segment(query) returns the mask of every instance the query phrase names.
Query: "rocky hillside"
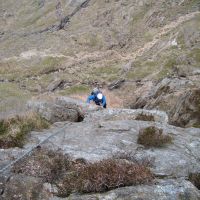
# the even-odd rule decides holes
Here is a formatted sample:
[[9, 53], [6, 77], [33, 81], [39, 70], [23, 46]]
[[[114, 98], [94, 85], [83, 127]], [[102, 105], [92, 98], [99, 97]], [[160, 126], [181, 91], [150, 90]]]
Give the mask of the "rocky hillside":
[[[28, 199], [36, 200], [49, 199], [53, 200], [72, 199], [88, 200], [95, 199], [108, 199], [115, 200], [126, 199], [133, 200], [137, 199], [148, 200], [166, 199], [167, 200], [180, 200], [184, 199], [191, 200], [196, 200], [200, 199], [200, 153], [200, 129], [194, 128], [190, 128], [184, 129], [169, 125], [166, 113], [160, 111], [120, 109], [105, 109], [103, 110], [98, 107], [90, 106], [75, 100], [64, 97], [60, 97], [50, 101], [40, 100], [29, 102], [29, 107], [40, 112], [42, 116], [54, 122], [64, 120], [68, 121], [55, 123], [50, 129], [42, 132], [35, 131], [30, 133], [26, 139], [25, 145], [21, 148], [1, 149], [0, 160], [0, 199], [6, 200], [17, 199], [27, 200]], [[82, 115], [82, 122], [75, 117], [80, 115], [80, 107]], [[62, 118], [62, 113], [68, 114], [66, 118]]]
[[[103, 200], [107, 199], [114, 200], [157, 200], [161, 199], [170, 200], [200, 200], [200, 52], [200, 0], [194, 0], [47, 0], [0, 0], [0, 187], [0, 200], [44, 200], [48, 199], [53, 200], [71, 199], [78, 200]], [[100, 87], [106, 95], [108, 102], [108, 109], [86, 104], [78, 99], [86, 100], [88, 94], [94, 86]]]
[[[199, 9], [200, 5], [198, 0], [184, 0], [180, 1], [172, 0], [133, 0], [120, 1], [110, 0], [101, 1], [95, 0], [85, 0], [67, 1], [57, 0], [53, 1], [37, 0], [21, 0], [14, 2], [10, 0], [6, 1], [1, 0], [0, 23], [1, 30], [0, 35], [0, 69], [1, 113], [16, 110], [23, 110], [21, 104], [35, 95], [47, 92], [52, 92], [64, 95], [87, 93], [91, 87], [97, 84], [105, 88], [110, 84], [121, 79], [125, 80], [124, 84], [121, 89], [115, 90], [114, 93], [124, 100], [124, 106], [135, 107], [137, 98], [145, 95], [155, 89], [157, 83], [166, 77], [173, 80], [175, 76], [178, 83], [182, 78], [186, 83], [183, 92], [199, 86], [199, 58], [200, 18]], [[171, 96], [175, 99], [175, 103], [164, 105], [157, 103], [151, 107], [159, 106], [159, 108], [168, 111], [168, 107], [176, 106], [177, 94], [173, 91]], [[176, 90], [182, 89], [177, 82]], [[188, 125], [199, 123], [198, 119], [193, 123]]]

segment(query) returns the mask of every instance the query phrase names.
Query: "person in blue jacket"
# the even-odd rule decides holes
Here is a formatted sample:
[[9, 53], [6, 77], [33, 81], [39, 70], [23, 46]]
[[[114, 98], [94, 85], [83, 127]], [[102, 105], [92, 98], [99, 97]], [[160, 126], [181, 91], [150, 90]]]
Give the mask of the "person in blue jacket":
[[101, 107], [106, 108], [107, 104], [106, 103], [106, 98], [102, 93], [102, 92], [95, 88], [91, 94], [91, 95], [88, 96], [87, 103], [90, 103], [90, 101], [94, 101], [96, 105], [103, 106]]

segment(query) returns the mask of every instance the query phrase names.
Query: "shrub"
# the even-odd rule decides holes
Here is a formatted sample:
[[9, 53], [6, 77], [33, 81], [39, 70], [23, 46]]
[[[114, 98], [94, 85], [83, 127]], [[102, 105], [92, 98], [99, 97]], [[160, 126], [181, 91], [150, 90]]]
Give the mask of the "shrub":
[[148, 115], [141, 113], [137, 115], [135, 119], [135, 120], [148, 121], [155, 121], [154, 116], [152, 115]]
[[12, 171], [15, 173], [22, 173], [29, 176], [37, 177], [42, 178], [43, 182], [47, 182], [54, 183], [60, 177], [68, 170], [69, 170], [71, 164], [71, 160], [69, 156], [68, 155], [64, 155], [60, 152], [55, 152], [51, 150], [43, 149], [36, 149], [31, 155], [30, 157], [26, 158], [19, 163], [17, 163], [13, 166]]
[[40, 130], [44, 128], [48, 128], [49, 124], [48, 122], [39, 115], [35, 113], [29, 112], [22, 116], [17, 115], [8, 119], [1, 120], [0, 123], [0, 148], [1, 148], [22, 147], [27, 133], [33, 130]]
[[139, 144], [145, 145], [143, 146], [147, 147], [161, 147], [168, 143], [171, 143], [172, 141], [172, 137], [168, 135], [164, 135], [162, 129], [159, 129], [153, 126], [151, 126], [144, 129], [141, 129], [139, 132], [139, 134], [137, 142]]
[[192, 173], [190, 174], [189, 175], [189, 179], [200, 191], [200, 173]]
[[133, 185], [143, 184], [151, 182], [153, 178], [152, 173], [147, 166], [136, 163], [130, 162], [123, 160], [108, 159], [93, 163], [89, 163], [77, 169], [72, 173], [70, 173], [64, 177], [63, 183], [59, 186], [59, 196], [67, 196], [73, 192], [87, 193], [94, 192], [104, 192], [115, 188]]
[[86, 162], [84, 159], [79, 159], [73, 160], [67, 155], [63, 155], [60, 151], [55, 152], [51, 150], [43, 149], [40, 148], [35, 150], [30, 156], [15, 164], [12, 169], [12, 172], [17, 173], [22, 173], [26, 175], [41, 178], [43, 182], [48, 182], [57, 185], [58, 191], [56, 195], [61, 197], [65, 197], [69, 195], [73, 192], [87, 193], [94, 192], [102, 192], [110, 190], [116, 188], [126, 186], [149, 183], [154, 179], [153, 175], [150, 170], [147, 162], [137, 162], [134, 160], [130, 162], [130, 161], [112, 158], [93, 163]]

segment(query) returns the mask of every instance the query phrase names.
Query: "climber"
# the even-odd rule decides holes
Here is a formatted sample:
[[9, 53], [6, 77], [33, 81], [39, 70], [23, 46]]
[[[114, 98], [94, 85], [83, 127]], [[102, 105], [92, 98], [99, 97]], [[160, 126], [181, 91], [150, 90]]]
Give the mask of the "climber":
[[98, 88], [94, 88], [92, 92], [91, 91], [91, 95], [88, 96], [87, 103], [90, 103], [91, 99], [92, 100], [94, 101], [96, 105], [103, 106], [101, 107], [106, 108], [107, 104], [106, 103], [106, 98]]

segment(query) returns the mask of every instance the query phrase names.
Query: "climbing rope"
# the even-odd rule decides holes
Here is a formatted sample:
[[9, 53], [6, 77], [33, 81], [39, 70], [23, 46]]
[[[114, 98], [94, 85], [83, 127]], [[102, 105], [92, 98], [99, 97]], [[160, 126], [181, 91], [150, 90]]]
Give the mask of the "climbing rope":
[[31, 155], [32, 152], [37, 148], [43, 144], [51, 138], [59, 134], [65, 130], [68, 125], [71, 124], [70, 122], [58, 131], [52, 134], [40, 142], [36, 145], [32, 147], [27, 151], [16, 159], [4, 167], [0, 170], [0, 174], [4, 173], [5, 171], [10, 169], [13, 165], [20, 161], [27, 156]]

